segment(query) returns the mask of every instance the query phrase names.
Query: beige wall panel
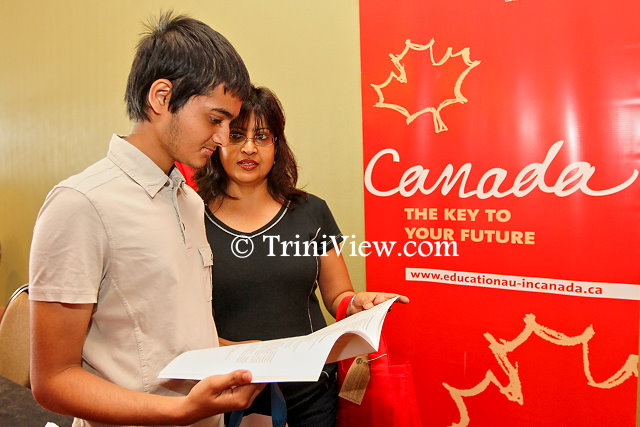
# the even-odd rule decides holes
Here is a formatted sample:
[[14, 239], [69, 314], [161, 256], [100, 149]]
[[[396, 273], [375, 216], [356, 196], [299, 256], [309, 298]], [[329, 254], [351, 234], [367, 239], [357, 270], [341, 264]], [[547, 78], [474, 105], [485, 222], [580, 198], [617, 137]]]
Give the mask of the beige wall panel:
[[[63, 178], [79, 171], [105, 154], [110, 133], [126, 134], [130, 128], [122, 98], [135, 44], [142, 29], [141, 22], [163, 10], [171, 9], [201, 19], [225, 35], [236, 47], [246, 62], [255, 83], [273, 88], [281, 99], [287, 114], [287, 134], [300, 165], [300, 186], [326, 199], [344, 233], [364, 239], [363, 208], [358, 11], [356, 0], [319, 0], [151, 1], [7, 1], [0, 2], [0, 86], [0, 242], [2, 249], [0, 264], [0, 306], [6, 301], [13, 289], [28, 280], [28, 256], [32, 230], [38, 209], [50, 188]], [[362, 289], [364, 285], [364, 258], [346, 257], [355, 286]]]

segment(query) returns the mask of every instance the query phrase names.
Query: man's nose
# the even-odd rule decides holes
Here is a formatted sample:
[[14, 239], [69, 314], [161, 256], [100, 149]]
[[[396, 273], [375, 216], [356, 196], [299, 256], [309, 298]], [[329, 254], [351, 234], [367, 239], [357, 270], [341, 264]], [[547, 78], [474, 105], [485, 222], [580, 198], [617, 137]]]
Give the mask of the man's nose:
[[223, 147], [228, 145], [229, 141], [230, 129], [229, 127], [225, 127], [217, 131], [212, 135], [212, 139], [213, 143], [217, 146]]

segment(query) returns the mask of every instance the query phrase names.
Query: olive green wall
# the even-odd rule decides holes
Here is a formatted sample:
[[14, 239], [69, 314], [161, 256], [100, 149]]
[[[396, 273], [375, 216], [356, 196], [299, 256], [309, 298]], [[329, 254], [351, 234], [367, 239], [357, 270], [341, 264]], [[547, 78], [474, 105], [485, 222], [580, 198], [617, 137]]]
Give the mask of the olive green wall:
[[[358, 14], [357, 0], [298, 0], [168, 1], [146, 0], [81, 1], [61, 0], [51, 1], [8, 0], [0, 2], [0, 165], [0, 241], [2, 252], [0, 263], [0, 306], [5, 303], [12, 290], [28, 280], [28, 258], [32, 229], [39, 207], [50, 188], [60, 180], [79, 171], [105, 154], [111, 133], [127, 134], [130, 128], [122, 98], [135, 44], [142, 29], [141, 22], [163, 10], [171, 9], [201, 19], [225, 35], [235, 46], [247, 64], [254, 82], [272, 88], [281, 98], [287, 114], [287, 135], [300, 164], [301, 186], [327, 200], [343, 232], [363, 238], [363, 207]], [[364, 287], [364, 258], [349, 258], [348, 262], [354, 285]]]

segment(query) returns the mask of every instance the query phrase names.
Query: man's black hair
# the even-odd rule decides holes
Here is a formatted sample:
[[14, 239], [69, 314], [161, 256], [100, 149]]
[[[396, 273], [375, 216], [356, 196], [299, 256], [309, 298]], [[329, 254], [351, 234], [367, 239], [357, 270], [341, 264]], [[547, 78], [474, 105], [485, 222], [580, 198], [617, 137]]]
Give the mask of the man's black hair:
[[172, 82], [173, 86], [168, 110], [175, 114], [192, 96], [205, 95], [220, 84], [238, 98], [244, 101], [250, 94], [250, 80], [248, 72], [240, 56], [226, 38], [202, 22], [183, 15], [174, 16], [171, 11], [160, 15], [157, 21], [147, 25], [147, 30], [137, 47], [136, 53], [128, 79], [125, 97], [129, 118], [135, 121], [149, 120], [147, 96], [150, 88], [154, 81], [164, 78]]

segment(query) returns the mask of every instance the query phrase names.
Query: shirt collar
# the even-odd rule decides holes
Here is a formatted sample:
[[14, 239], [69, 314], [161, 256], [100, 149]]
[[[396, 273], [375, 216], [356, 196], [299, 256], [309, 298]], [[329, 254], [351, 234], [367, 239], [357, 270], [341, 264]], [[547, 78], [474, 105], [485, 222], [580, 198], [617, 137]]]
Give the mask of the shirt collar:
[[137, 148], [122, 138], [114, 134], [111, 139], [109, 145], [109, 150], [107, 156], [110, 160], [146, 191], [152, 199], [166, 185], [181, 186], [185, 181], [185, 179], [177, 168], [173, 167], [168, 177], [148, 156], [147, 156]]

